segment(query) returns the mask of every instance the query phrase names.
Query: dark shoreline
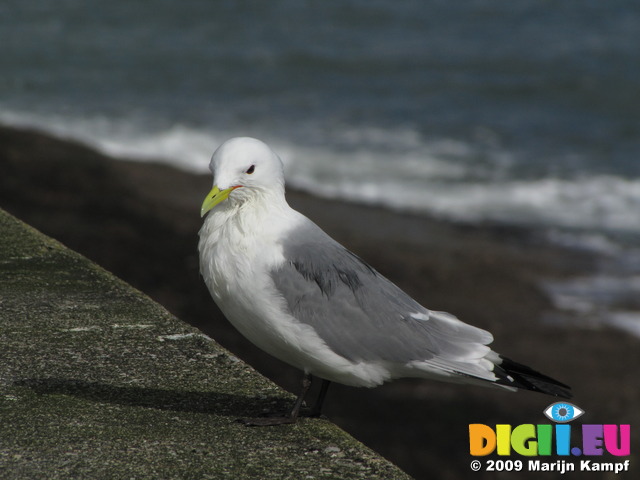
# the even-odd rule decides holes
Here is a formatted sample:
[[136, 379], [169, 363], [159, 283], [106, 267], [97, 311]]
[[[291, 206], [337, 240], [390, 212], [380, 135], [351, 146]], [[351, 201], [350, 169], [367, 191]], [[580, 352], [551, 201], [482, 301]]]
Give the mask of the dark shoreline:
[[[592, 259], [545, 243], [532, 231], [494, 226], [471, 226], [313, 197], [304, 193], [288, 191], [289, 202], [429, 308], [448, 311], [495, 334], [494, 349], [573, 386], [574, 402], [590, 414], [584, 422], [640, 424], [640, 381], [635, 370], [640, 363], [638, 339], [610, 329], [563, 329], [543, 324], [539, 319], [553, 307], [537, 286], [540, 279], [575, 275], [589, 270]], [[261, 353], [235, 332], [220, 315], [199, 277], [196, 246], [199, 224], [198, 208], [211, 183], [209, 176], [196, 176], [161, 165], [113, 160], [84, 146], [28, 130], [0, 127], [0, 207], [85, 255], [157, 300], [180, 318], [195, 325], [289, 390], [296, 390], [299, 373]], [[554, 399], [531, 393], [510, 394], [496, 390], [408, 380], [369, 390], [333, 386], [326, 403], [327, 416], [417, 478], [460, 478], [468, 473], [468, 423], [546, 423], [541, 411]]]

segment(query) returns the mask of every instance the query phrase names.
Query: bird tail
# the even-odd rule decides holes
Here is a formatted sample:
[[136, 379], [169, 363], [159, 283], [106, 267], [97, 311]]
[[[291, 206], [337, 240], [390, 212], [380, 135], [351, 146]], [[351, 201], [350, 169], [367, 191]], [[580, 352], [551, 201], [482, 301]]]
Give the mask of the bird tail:
[[501, 361], [496, 363], [494, 372], [499, 378], [496, 383], [503, 386], [529, 390], [563, 398], [571, 398], [572, 394], [569, 386], [536, 371], [526, 366], [499, 355]]

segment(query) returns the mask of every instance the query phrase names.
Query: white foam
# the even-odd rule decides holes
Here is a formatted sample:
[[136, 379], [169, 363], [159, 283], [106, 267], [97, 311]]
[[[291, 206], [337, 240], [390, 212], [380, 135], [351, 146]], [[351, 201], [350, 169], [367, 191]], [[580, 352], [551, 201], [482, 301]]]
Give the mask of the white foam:
[[194, 173], [204, 173], [208, 171], [208, 165], [212, 152], [225, 138], [204, 132], [178, 124], [172, 125], [157, 131], [146, 131], [140, 123], [144, 122], [130, 119], [115, 120], [102, 117], [80, 118], [71, 118], [55, 115], [38, 115], [29, 113], [11, 112], [0, 112], [0, 122], [14, 126], [40, 129], [60, 138], [77, 140], [87, 144], [108, 155], [142, 161], [160, 161]]
[[377, 181], [358, 181], [352, 178], [340, 178], [330, 183], [317, 183], [309, 175], [293, 179], [296, 186], [323, 196], [343, 198], [360, 202], [385, 205], [397, 209], [434, 214], [463, 221], [493, 221], [520, 225], [570, 228], [577, 229], [613, 230], [640, 232], [640, 180], [633, 181], [609, 176], [600, 176], [587, 179], [570, 180], [546, 179], [527, 181], [508, 181], [497, 183], [474, 183], [434, 182], [430, 180], [399, 182], [395, 179], [384, 177]]
[[615, 328], [620, 329], [637, 337], [640, 337], [640, 312], [636, 311], [617, 311], [610, 313], [607, 317], [607, 323]]
[[595, 274], [595, 275], [559, 281], [550, 281], [545, 283], [545, 289], [552, 299], [557, 307], [564, 310], [570, 310], [578, 312], [589, 312], [608, 307], [616, 303], [625, 303], [640, 298], [640, 275], [627, 275]]
[[572, 249], [580, 250], [602, 255], [611, 256], [622, 253], [622, 247], [608, 236], [602, 233], [594, 232], [579, 232], [556, 229], [548, 231], [546, 237], [552, 242], [558, 245]]
[[563, 227], [580, 228], [615, 229], [625, 230], [631, 228], [635, 230], [640, 228], [640, 180], [634, 181], [608, 176], [597, 176], [568, 180], [549, 178], [526, 181], [507, 181], [494, 184], [457, 185], [440, 192], [432, 201], [435, 210], [470, 220], [481, 218], [504, 221], [512, 223], [555, 225]]
[[560, 281], [548, 281], [543, 283], [543, 287], [556, 308], [560, 311], [575, 317], [574, 324], [581, 327], [608, 326], [623, 330], [627, 332], [640, 337], [640, 274], [626, 275], [619, 272], [615, 274], [605, 274], [601, 273], [588, 276]]
[[[323, 196], [385, 206], [400, 210], [434, 214], [463, 221], [493, 221], [533, 226], [640, 232], [640, 179], [628, 179], [616, 176], [598, 175], [564, 179], [550, 178], [518, 180], [509, 175], [510, 162], [508, 152], [493, 151], [494, 163], [474, 161], [473, 146], [457, 140], [443, 139], [426, 140], [410, 128], [385, 129], [369, 127], [354, 127], [332, 132], [331, 142], [324, 141], [327, 134], [317, 133], [299, 141], [263, 135], [285, 161], [289, 185]], [[159, 160], [189, 171], [207, 173], [210, 156], [217, 146], [229, 137], [247, 133], [238, 131], [211, 131], [207, 128], [175, 124], [150, 129], [144, 119], [69, 118], [53, 115], [43, 116], [5, 111], [0, 114], [0, 122], [44, 129], [58, 136], [81, 140], [108, 154], [141, 160]]]

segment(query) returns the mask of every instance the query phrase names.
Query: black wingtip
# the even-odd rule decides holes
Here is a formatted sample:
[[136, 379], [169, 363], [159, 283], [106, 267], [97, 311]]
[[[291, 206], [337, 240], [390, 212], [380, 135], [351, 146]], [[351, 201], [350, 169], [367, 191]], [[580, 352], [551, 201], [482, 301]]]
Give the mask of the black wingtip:
[[502, 361], [493, 372], [497, 374], [501, 377], [497, 382], [499, 384], [542, 393], [549, 395], [568, 399], [572, 397], [571, 389], [569, 386], [536, 371], [525, 365], [513, 361], [507, 358], [501, 356]]

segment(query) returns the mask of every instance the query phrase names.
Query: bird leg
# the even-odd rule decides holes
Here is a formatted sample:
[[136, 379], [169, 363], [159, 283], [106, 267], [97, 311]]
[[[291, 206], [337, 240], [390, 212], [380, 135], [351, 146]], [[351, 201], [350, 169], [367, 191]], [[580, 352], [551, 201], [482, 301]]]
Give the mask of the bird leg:
[[329, 380], [322, 379], [322, 382], [319, 394], [309, 414], [310, 417], [321, 417], [321, 410], [329, 387], [331, 383]]
[[[302, 382], [302, 390], [298, 396], [291, 412], [287, 416], [265, 417], [243, 419], [239, 420], [246, 426], [269, 426], [296, 423], [302, 405], [305, 397], [312, 383], [312, 378], [311, 374], [305, 373]], [[326, 393], [326, 389], [323, 384], [324, 395], [321, 390], [322, 398]]]

